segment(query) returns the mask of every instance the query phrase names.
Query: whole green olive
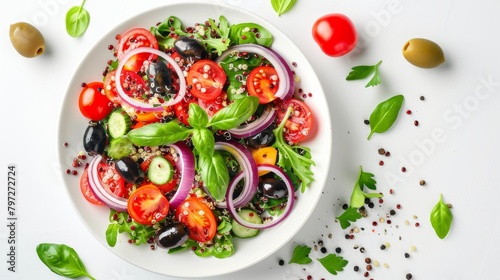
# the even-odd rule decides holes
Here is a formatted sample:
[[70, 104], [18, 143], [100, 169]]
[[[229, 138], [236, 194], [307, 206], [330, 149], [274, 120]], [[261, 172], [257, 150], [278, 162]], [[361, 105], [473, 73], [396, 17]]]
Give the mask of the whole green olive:
[[18, 53], [25, 57], [32, 58], [40, 55], [44, 53], [45, 47], [45, 41], [43, 36], [39, 30], [31, 24], [24, 22], [19, 22], [11, 25], [9, 33], [10, 39], [12, 44]]
[[445, 62], [445, 59], [443, 51], [439, 45], [432, 41], [427, 39], [419, 38], [413, 38], [406, 42], [403, 47], [403, 55], [407, 61], [416, 66], [422, 68], [432, 68], [436, 67]]

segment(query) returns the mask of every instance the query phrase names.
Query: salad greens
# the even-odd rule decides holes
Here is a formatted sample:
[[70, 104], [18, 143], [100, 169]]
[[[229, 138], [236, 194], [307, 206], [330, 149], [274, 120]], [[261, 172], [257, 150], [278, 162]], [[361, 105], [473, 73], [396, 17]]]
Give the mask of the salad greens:
[[312, 262], [312, 260], [309, 256], [310, 251], [311, 253], [311, 248], [305, 245], [297, 245], [293, 251], [293, 255], [289, 262], [289, 264], [293, 263], [300, 264], [308, 264]]
[[439, 202], [434, 206], [431, 212], [430, 218], [431, 224], [435, 231], [437, 235], [440, 239], [444, 239], [447, 235], [451, 227], [452, 219], [453, 221], [453, 216], [449, 206], [443, 202], [443, 196], [441, 193]]
[[343, 271], [344, 267], [348, 264], [348, 261], [344, 259], [340, 256], [338, 256], [334, 254], [328, 254], [328, 255], [322, 258], [318, 259], [318, 260], [328, 272], [336, 276], [338, 272]]
[[336, 218], [340, 222], [342, 229], [344, 229], [350, 226], [352, 221], [353, 222], [363, 217], [358, 211], [365, 203], [365, 199], [370, 198], [380, 198], [384, 196], [379, 193], [368, 193], [363, 190], [365, 186], [372, 190], [376, 190], [376, 182], [372, 173], [367, 172], [363, 171], [363, 169], [360, 165], [359, 173], [358, 177], [356, 181], [350, 198], [350, 204], [348, 208], [344, 211], [345, 212]]
[[109, 246], [112, 247], [116, 245], [118, 234], [127, 233], [129, 239], [132, 240], [135, 245], [146, 244], [153, 237], [155, 232], [155, 228], [148, 226], [143, 225], [134, 221], [126, 212], [118, 212], [112, 209], [111, 209], [110, 213], [109, 218], [110, 223], [106, 231], [106, 240]]
[[278, 165], [283, 167], [286, 171], [295, 173], [300, 180], [301, 186], [301, 192], [304, 192], [306, 188], [314, 179], [311, 167], [316, 164], [311, 158], [310, 150], [308, 147], [297, 145], [291, 146], [284, 140], [283, 131], [285, 124], [293, 110], [293, 108], [289, 106], [281, 123], [273, 131], [277, 140], [273, 145], [279, 152], [280, 156], [278, 160]]
[[373, 65], [365, 65], [355, 66], [351, 68], [351, 70], [346, 78], [346, 80], [350, 81], [351, 80], [359, 80], [364, 79], [372, 75], [372, 77], [369, 82], [364, 86], [366, 87], [375, 86], [380, 84], [381, 82], [378, 67], [379, 69], [379, 65], [383, 62], [382, 61], [381, 59], [377, 64]]
[[36, 250], [37, 254], [40, 259], [50, 270], [56, 274], [69, 278], [73, 278], [86, 277], [93, 280], [95, 279], [87, 272], [85, 267], [82, 261], [74, 249], [64, 244], [42, 243], [36, 246]]
[[83, 8], [86, 1], [87, 0], [83, 0], [80, 6], [74, 6], [68, 10], [65, 21], [66, 23], [66, 30], [69, 35], [73, 37], [79, 37], [84, 34], [88, 27], [90, 22], [90, 15], [88, 11]]
[[367, 140], [369, 140], [374, 133], [381, 133], [385, 132], [392, 127], [396, 120], [398, 116], [404, 100], [404, 95], [396, 95], [378, 104], [370, 116], [370, 126], [371, 130]]

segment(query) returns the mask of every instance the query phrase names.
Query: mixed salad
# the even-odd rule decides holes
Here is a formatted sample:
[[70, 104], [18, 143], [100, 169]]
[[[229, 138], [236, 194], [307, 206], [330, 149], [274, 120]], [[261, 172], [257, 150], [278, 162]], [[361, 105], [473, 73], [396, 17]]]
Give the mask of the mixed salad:
[[285, 60], [272, 48], [273, 36], [267, 29], [255, 23], [230, 24], [224, 16], [185, 27], [179, 18], [172, 16], [148, 29], [134, 28], [116, 36], [117, 44], [108, 47], [115, 57], [107, 62], [102, 81], [83, 83], [79, 98], [79, 110], [90, 121], [83, 136], [84, 150], [90, 157], [80, 180], [80, 187], [85, 198], [93, 204], [110, 208], [109, 225], [106, 231], [106, 240], [111, 247], [116, 245], [119, 234], [127, 234], [131, 244], [148, 244], [153, 248], [167, 248], [169, 253], [190, 250], [201, 256], [228, 257], [235, 252], [232, 238], [250, 238], [258, 235], [260, 230], [277, 225], [287, 217], [292, 210], [296, 196], [307, 188], [314, 179], [311, 167], [314, 163], [309, 148], [301, 145], [301, 141], [306, 140], [313, 124], [312, 112], [305, 102], [296, 96], [294, 74]]

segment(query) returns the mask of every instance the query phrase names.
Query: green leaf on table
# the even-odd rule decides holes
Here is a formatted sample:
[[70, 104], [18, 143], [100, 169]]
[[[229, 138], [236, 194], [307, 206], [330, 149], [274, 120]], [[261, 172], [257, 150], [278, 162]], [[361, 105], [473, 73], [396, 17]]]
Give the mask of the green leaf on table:
[[274, 10], [278, 15], [279, 16], [284, 13], [288, 11], [296, 4], [296, 0], [271, 0], [271, 4]]
[[367, 140], [369, 140], [374, 133], [382, 133], [387, 131], [395, 122], [399, 114], [404, 99], [404, 95], [396, 95], [378, 104], [370, 116], [370, 128], [371, 130]]
[[360, 169], [358, 179], [358, 183], [361, 188], [364, 186], [372, 190], [375, 190], [376, 188], [376, 180], [372, 177], [374, 177], [374, 174], [366, 172], [365, 173], [360, 165]]
[[430, 218], [431, 224], [435, 231], [437, 235], [440, 239], [444, 239], [449, 232], [453, 218], [453, 216], [449, 206], [444, 203], [442, 193], [438, 202], [434, 207], [431, 212]]
[[85, 1], [84, 0], [80, 6], [74, 6], [70, 8], [66, 14], [66, 18], [65, 20], [66, 26], [66, 30], [69, 35], [73, 37], [79, 37], [84, 34], [88, 27], [90, 22], [90, 15], [88, 11], [83, 8]]
[[365, 65], [355, 66], [351, 68], [351, 70], [346, 78], [346, 80], [350, 81], [351, 80], [359, 80], [364, 79], [368, 77], [373, 74], [372, 78], [370, 80], [365, 86], [366, 87], [374, 86], [378, 85], [382, 82], [381, 81], [378, 69], [380, 64], [383, 62], [381, 61], [374, 65]]
[[343, 230], [344, 229], [348, 228], [351, 224], [351, 222], [354, 222], [362, 218], [361, 212], [360, 214], [358, 210], [358, 209], [351, 206], [349, 206], [337, 219], [340, 223], [340, 224]]
[[43, 263], [54, 273], [68, 278], [72, 278], [87, 277], [90, 279], [96, 279], [89, 275], [82, 261], [74, 249], [64, 244], [42, 243], [36, 246], [36, 251], [38, 256]]
[[343, 271], [344, 267], [348, 264], [348, 261], [344, 259], [340, 256], [338, 256], [334, 254], [328, 254], [328, 255], [322, 258], [318, 259], [319, 261], [328, 272], [336, 276], [338, 272]]
[[308, 256], [311, 251], [311, 247], [309, 247], [305, 245], [297, 245], [294, 249], [292, 258], [290, 259], [289, 264], [293, 263], [300, 264], [308, 264], [312, 262], [312, 259]]

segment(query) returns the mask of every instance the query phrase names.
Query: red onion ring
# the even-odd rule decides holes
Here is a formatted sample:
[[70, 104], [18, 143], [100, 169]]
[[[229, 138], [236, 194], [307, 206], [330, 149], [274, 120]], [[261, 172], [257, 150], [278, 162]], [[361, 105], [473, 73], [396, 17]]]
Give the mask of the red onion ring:
[[295, 200], [294, 189], [293, 185], [290, 179], [286, 173], [280, 168], [278, 166], [266, 164], [261, 164], [263, 165], [258, 165], [258, 170], [267, 171], [273, 172], [281, 178], [285, 184], [287, 188], [288, 192], [288, 200], [285, 207], [284, 211], [281, 215], [277, 217], [273, 217], [271, 221], [260, 224], [249, 223], [241, 218], [238, 214], [236, 208], [240, 208], [235, 205], [236, 200], [232, 199], [235, 188], [237, 182], [230, 186], [226, 194], [226, 198], [227, 208], [229, 212], [235, 220], [237, 222], [243, 226], [254, 229], [263, 229], [272, 227], [278, 224], [284, 220], [291, 212], [293, 208]]
[[[153, 48], [145, 47], [139, 47], [128, 52], [124, 55], [120, 61], [115, 75], [116, 87], [117, 92], [121, 100], [133, 108], [140, 111], [149, 112], [153, 111], [155, 112], [164, 110], [164, 107], [171, 106], [181, 101], [184, 97], [186, 93], [186, 83], [182, 69], [180, 67], [172, 57], [163, 52]], [[147, 53], [154, 54], [166, 60], [174, 69], [176, 73], [179, 78], [179, 90], [176, 96], [168, 101], [164, 103], [158, 104], [154, 104], [141, 102], [131, 97], [125, 93], [121, 84], [121, 79], [120, 78], [124, 64], [133, 56], [142, 53]]]
[[[238, 205], [246, 205], [250, 201], [257, 190], [258, 180], [258, 173], [257, 166], [249, 150], [237, 141], [231, 140], [226, 142], [220, 141], [216, 142], [215, 145], [214, 150], [223, 150], [229, 152], [236, 160], [240, 166], [242, 170], [242, 178], [245, 178], [244, 186], [243, 187], [243, 191], [238, 198]], [[221, 208], [225, 208], [226, 203], [217, 203]], [[226, 201], [227, 199], [227, 192], [226, 194]]]
[[261, 45], [255, 44], [242, 44], [230, 47], [219, 56], [215, 61], [219, 63], [223, 60], [228, 56], [232, 54], [240, 52], [244, 52], [253, 53], [261, 56], [267, 59], [272, 65], [275, 69], [279, 78], [280, 84], [275, 96], [283, 100], [286, 100], [293, 96], [295, 84], [292, 70], [291, 69], [284, 58], [275, 51], [270, 48]]
[[98, 166], [102, 159], [102, 155], [96, 155], [89, 164], [88, 169], [88, 180], [90, 188], [93, 193], [97, 198], [103, 202], [109, 207], [117, 211], [122, 212], [127, 212], [127, 199], [120, 197], [115, 194], [108, 188], [104, 185], [100, 183], [100, 180], [98, 174]]
[[251, 123], [242, 125], [236, 128], [228, 130], [232, 136], [239, 138], [244, 138], [256, 135], [271, 125], [276, 118], [277, 113], [275, 108], [271, 105], [267, 105], [265, 110], [259, 118]]
[[177, 190], [169, 202], [172, 209], [177, 208], [187, 198], [192, 187], [195, 175], [195, 159], [193, 154], [191, 150], [186, 143], [182, 142], [178, 142], [169, 146], [172, 148], [178, 153], [179, 157], [175, 163], [176, 168], [180, 171], [180, 180], [179, 185]]

